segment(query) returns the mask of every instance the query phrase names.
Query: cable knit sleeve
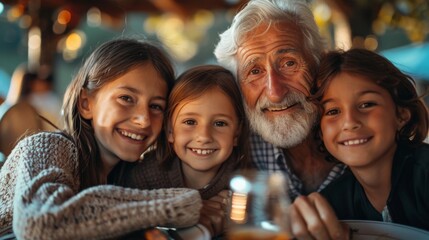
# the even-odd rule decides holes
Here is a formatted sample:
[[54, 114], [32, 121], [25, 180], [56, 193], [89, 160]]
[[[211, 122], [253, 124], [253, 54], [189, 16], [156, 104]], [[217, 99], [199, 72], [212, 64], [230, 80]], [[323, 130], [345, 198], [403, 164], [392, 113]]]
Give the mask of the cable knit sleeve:
[[[129, 232], [151, 226], [160, 225], [180, 227], [190, 226], [198, 222], [201, 200], [197, 191], [183, 188], [151, 190], [138, 190], [109, 185], [104, 185], [92, 187], [79, 192], [79, 177], [76, 147], [71, 141], [59, 134], [49, 133], [40, 133], [22, 140], [13, 151], [8, 159], [4, 169], [9, 176], [9, 183], [14, 183], [15, 187], [9, 184], [9, 194], [13, 196], [13, 229], [19, 239], [98, 239], [119, 236]], [[15, 171], [7, 171], [13, 168], [6, 165], [16, 166]]]

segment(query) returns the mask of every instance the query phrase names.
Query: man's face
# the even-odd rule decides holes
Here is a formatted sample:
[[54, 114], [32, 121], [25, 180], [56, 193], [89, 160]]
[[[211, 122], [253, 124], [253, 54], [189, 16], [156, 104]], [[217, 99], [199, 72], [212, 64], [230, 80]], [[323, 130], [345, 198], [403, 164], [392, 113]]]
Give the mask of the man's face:
[[237, 53], [238, 69], [238, 79], [244, 96], [247, 113], [250, 121], [251, 127], [267, 141], [275, 145], [287, 148], [292, 147], [302, 142], [308, 135], [317, 118], [317, 108], [305, 99], [310, 93], [310, 87], [313, 79], [309, 70], [310, 56], [306, 55], [303, 47], [302, 34], [294, 24], [287, 22], [283, 22], [271, 26], [268, 30], [266, 24], [258, 27], [243, 39]]

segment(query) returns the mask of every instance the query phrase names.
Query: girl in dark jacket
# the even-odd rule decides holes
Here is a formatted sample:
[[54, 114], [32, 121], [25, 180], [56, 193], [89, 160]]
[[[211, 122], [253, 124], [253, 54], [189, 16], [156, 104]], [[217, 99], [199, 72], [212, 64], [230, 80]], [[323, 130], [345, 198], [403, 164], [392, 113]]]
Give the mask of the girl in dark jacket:
[[428, 110], [417, 94], [413, 79], [404, 74], [389, 61], [376, 53], [362, 49], [354, 49], [347, 51], [334, 51], [327, 54], [321, 61], [314, 97], [321, 105], [320, 134], [324, 145], [332, 157], [346, 164], [350, 168], [341, 178], [327, 187], [322, 193], [332, 205], [339, 219], [348, 219], [371, 220], [399, 223], [429, 230], [429, 145], [424, 143], [428, 133]]

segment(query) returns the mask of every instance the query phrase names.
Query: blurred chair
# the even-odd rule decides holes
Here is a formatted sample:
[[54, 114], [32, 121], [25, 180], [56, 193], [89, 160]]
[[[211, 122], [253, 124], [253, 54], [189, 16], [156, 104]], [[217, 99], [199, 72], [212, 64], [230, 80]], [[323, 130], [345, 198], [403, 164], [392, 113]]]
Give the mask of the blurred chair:
[[36, 132], [42, 130], [43, 128], [42, 122], [38, 114], [34, 108], [28, 103], [24, 101], [20, 101], [12, 105], [6, 102], [2, 103], [0, 106], [0, 150], [4, 156], [8, 156], [13, 148], [17, 140], [19, 140], [22, 135]]
[[5, 100], [0, 106], [0, 150], [3, 161], [0, 158], [0, 169], [5, 160], [10, 153], [17, 142], [22, 136], [46, 129], [43, 124], [43, 122], [38, 113], [28, 102], [20, 98], [23, 87], [24, 78], [27, 72], [25, 65], [20, 65], [15, 71], [11, 78], [11, 82], [8, 94]]

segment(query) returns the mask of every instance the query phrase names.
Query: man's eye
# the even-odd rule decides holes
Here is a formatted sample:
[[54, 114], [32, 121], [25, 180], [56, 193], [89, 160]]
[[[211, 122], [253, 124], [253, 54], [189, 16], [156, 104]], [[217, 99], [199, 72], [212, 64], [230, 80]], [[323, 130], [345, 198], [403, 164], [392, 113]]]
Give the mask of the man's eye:
[[296, 65], [296, 62], [292, 61], [287, 61], [285, 64], [285, 66], [292, 67]]
[[250, 75], [255, 75], [260, 73], [261, 71], [258, 69], [253, 69], [251, 70], [250, 71]]
[[291, 60], [286, 60], [288, 61], [284, 61], [284, 62], [281, 66], [281, 70], [284, 72], [289, 73], [293, 73], [299, 70], [299, 63], [297, 61]]
[[255, 67], [253, 68], [246, 74], [242, 76], [244, 77], [240, 79], [241, 83], [247, 83], [258, 84], [262, 82], [261, 80], [263, 79], [263, 70], [260, 68]]

